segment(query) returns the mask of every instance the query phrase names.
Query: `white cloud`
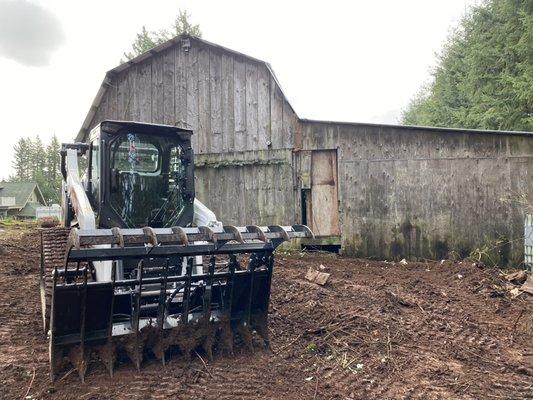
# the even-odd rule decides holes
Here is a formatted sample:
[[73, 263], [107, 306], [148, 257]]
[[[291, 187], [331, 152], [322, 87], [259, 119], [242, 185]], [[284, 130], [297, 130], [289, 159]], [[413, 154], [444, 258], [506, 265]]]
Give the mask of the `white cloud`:
[[52, 53], [59, 48], [64, 41], [64, 35], [59, 19], [51, 12], [39, 5], [25, 0], [9, 0], [0, 2], [0, 56], [11, 59], [28, 66], [43, 66], [49, 63]]

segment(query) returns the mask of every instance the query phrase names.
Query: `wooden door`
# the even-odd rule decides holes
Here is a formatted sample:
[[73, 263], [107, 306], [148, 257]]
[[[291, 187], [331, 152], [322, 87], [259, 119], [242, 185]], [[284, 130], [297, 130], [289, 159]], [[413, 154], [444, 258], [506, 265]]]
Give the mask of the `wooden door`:
[[337, 165], [337, 150], [318, 150], [311, 153], [311, 203], [309, 209], [308, 222], [316, 236], [340, 236], [340, 231], [338, 204], [338, 188]]

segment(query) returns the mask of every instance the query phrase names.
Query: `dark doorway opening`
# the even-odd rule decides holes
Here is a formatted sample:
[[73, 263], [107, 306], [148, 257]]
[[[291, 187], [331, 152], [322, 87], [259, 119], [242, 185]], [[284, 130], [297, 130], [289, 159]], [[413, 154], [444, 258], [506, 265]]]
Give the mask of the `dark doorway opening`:
[[334, 253], [338, 254], [341, 248], [341, 244], [302, 244], [301, 246], [302, 250], [312, 252], [327, 252]]
[[310, 193], [310, 190], [304, 189], [302, 190], [301, 191], [301, 206], [302, 224], [308, 226], [308, 205]]

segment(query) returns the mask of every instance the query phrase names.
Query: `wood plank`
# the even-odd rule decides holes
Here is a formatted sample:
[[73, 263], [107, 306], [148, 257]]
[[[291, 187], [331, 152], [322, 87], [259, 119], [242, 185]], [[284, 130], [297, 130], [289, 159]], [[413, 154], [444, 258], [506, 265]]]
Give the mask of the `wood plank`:
[[295, 115], [292, 109], [286, 100], [284, 99], [282, 103], [283, 104], [282, 129], [282, 144], [283, 148], [294, 148], [294, 143], [293, 139], [294, 137], [294, 131], [296, 126]]
[[152, 57], [151, 96], [152, 105], [151, 108], [151, 120], [150, 122], [159, 124], [163, 123], [164, 103], [163, 80], [163, 60], [161, 55], [157, 54]]
[[170, 125], [175, 125], [176, 121], [175, 104], [175, 92], [176, 88], [175, 75], [175, 47], [172, 47], [166, 50], [162, 56], [162, 70], [163, 78], [162, 82], [163, 86], [163, 110], [162, 123]]
[[236, 59], [234, 61], [234, 101], [235, 123], [235, 151], [242, 151], [246, 150], [247, 143], [246, 138], [246, 65], [242, 60]]
[[258, 90], [257, 67], [255, 63], [246, 63], [246, 122], [247, 150], [255, 150], [259, 149], [258, 126]]
[[234, 73], [234, 61], [233, 57], [226, 54], [222, 54], [221, 86], [222, 94], [221, 103], [222, 113], [223, 143], [222, 145], [223, 151], [233, 151], [235, 142], [235, 129], [234, 106], [234, 81], [233, 77]]
[[187, 100], [186, 104], [187, 108], [186, 119], [186, 127], [194, 131], [192, 138], [192, 146], [195, 152], [198, 152], [198, 108], [198, 52], [196, 47], [192, 46], [185, 54], [185, 63], [187, 67], [186, 71], [187, 91]]
[[175, 122], [176, 126], [184, 128], [189, 128], [187, 125], [187, 85], [188, 67], [187, 63], [188, 59], [187, 53], [180, 46], [175, 48], [175, 93]]
[[136, 69], [135, 79], [134, 98], [134, 118], [139, 121], [144, 122], [151, 122], [152, 100], [151, 93], [152, 67], [151, 69], [152, 60], [150, 59], [138, 65]]
[[268, 202], [266, 197], [267, 177], [267, 171], [269, 167], [268, 165], [262, 165], [257, 172], [257, 178], [256, 183], [258, 190], [256, 202], [257, 202], [258, 211], [257, 216], [254, 220], [254, 223], [258, 225], [263, 225], [266, 221], [265, 215]]
[[112, 78], [109, 83], [109, 85], [107, 88], [106, 93], [108, 97], [107, 109], [106, 118], [117, 120], [118, 118], [117, 108], [118, 104], [117, 95], [118, 91], [117, 78]]
[[123, 120], [131, 121], [133, 118], [133, 114], [134, 90], [134, 82], [132, 76], [133, 75], [130, 71], [126, 71], [120, 75], [118, 79], [117, 100], [117, 107], [118, 119]]
[[337, 177], [337, 163], [336, 150], [318, 150], [312, 152], [311, 161], [312, 172], [311, 175], [312, 184], [311, 197], [311, 225], [315, 235], [320, 236], [340, 235], [339, 215], [338, 208]]
[[210, 133], [211, 139], [211, 145], [208, 151], [211, 153], [218, 153], [223, 151], [222, 122], [222, 101], [221, 58], [221, 54], [211, 49], [210, 52], [210, 102], [210, 123], [211, 129]]
[[246, 194], [245, 185], [246, 179], [245, 168], [241, 167], [236, 168], [237, 176], [237, 182], [235, 186], [239, 195], [237, 202], [238, 206], [239, 207], [235, 207], [236, 212], [235, 219], [237, 225], [241, 225], [240, 221], [244, 221], [248, 220], [249, 209], [249, 205], [247, 201]]
[[271, 139], [270, 135], [270, 73], [263, 65], [258, 68], [258, 128], [258, 148], [263, 149], [267, 148]]
[[199, 123], [197, 132], [198, 138], [198, 153], [205, 153], [209, 152], [211, 139], [210, 112], [210, 70], [209, 49], [206, 47], [201, 47], [198, 51], [198, 119]]
[[242, 221], [246, 224], [255, 224], [255, 220], [257, 216], [257, 204], [256, 191], [254, 187], [254, 165], [247, 165], [241, 167], [243, 180], [242, 185], [244, 188], [244, 192], [246, 209], [246, 213]]
[[272, 149], [278, 149], [283, 148], [283, 134], [282, 130], [283, 126], [283, 103], [282, 105], [283, 99], [282, 94], [274, 79], [271, 76], [271, 93], [270, 91], [271, 98], [270, 102], [271, 131], [270, 138], [271, 136]]

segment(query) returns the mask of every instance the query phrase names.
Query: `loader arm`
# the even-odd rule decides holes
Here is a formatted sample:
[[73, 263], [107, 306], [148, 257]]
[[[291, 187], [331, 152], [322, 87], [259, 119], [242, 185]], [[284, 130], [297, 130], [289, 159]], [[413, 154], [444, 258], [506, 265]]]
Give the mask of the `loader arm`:
[[64, 149], [65, 155], [64, 168], [65, 166], [65, 181], [65, 190], [67, 193], [67, 198], [75, 214], [76, 220], [80, 228], [85, 229], [96, 229], [96, 223], [95, 214], [79, 177], [78, 154], [78, 150], [71, 148]]

